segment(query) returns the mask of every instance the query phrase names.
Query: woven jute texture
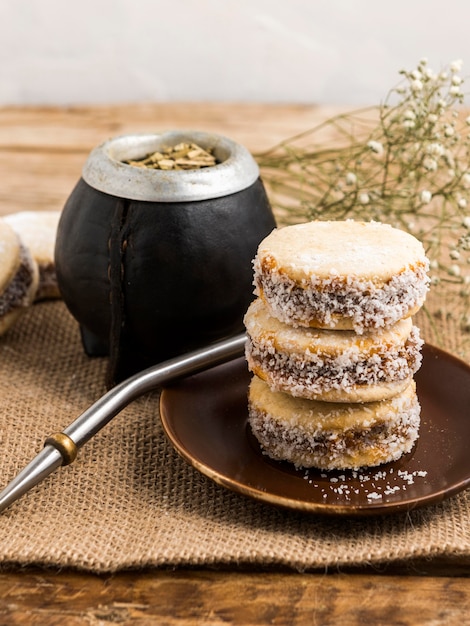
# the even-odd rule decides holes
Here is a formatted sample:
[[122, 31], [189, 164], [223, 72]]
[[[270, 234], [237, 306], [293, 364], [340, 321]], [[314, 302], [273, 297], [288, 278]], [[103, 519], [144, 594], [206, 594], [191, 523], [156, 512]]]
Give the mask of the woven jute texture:
[[[0, 515], [0, 564], [31, 564], [77, 568], [97, 572], [110, 572], [133, 567], [201, 566], [205, 567], [276, 566], [303, 570], [328, 567], [396, 562], [419, 557], [470, 558], [470, 489], [439, 504], [401, 514], [364, 518], [327, 518], [278, 509], [224, 489], [196, 471], [178, 456], [166, 439], [159, 421], [158, 392], [154, 391], [134, 402], [83, 447], [76, 462], [60, 469]], [[35, 304], [0, 341], [0, 447], [1, 482], [6, 484], [42, 447], [46, 435], [64, 428], [105, 392], [106, 359], [90, 359], [83, 353], [77, 325], [61, 301]], [[459, 351], [459, 333], [448, 321], [444, 332], [450, 350]], [[428, 321], [421, 315], [420, 324], [426, 337]]]

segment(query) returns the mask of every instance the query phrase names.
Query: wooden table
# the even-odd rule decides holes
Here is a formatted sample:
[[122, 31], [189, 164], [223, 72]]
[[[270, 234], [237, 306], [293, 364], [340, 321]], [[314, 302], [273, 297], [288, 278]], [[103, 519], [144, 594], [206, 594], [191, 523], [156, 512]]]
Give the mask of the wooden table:
[[[72, 571], [53, 571], [34, 568], [0, 572], [0, 624], [56, 625], [163, 624], [238, 624], [242, 625], [277, 624], [349, 625], [376, 624], [408, 626], [413, 624], [460, 625], [470, 623], [470, 562], [445, 563], [434, 560], [384, 568], [328, 572], [300, 573], [273, 571], [152, 570], [127, 572], [102, 576]], [[0, 215], [18, 211], [60, 209], [80, 175], [82, 165], [91, 148], [112, 136], [125, 133], [184, 128], [222, 132], [257, 152], [279, 141], [313, 126], [335, 112], [329, 107], [218, 104], [145, 104], [141, 105], [59, 108], [0, 108]]]

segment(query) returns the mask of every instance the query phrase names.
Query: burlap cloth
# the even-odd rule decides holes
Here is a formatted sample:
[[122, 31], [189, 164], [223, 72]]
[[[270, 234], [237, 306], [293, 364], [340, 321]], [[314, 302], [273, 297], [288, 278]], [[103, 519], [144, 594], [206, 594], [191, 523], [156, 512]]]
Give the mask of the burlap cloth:
[[[62, 468], [0, 515], [0, 560], [1, 564], [67, 566], [98, 572], [109, 572], [132, 567], [197, 566], [269, 566], [286, 567], [301, 570], [351, 565], [391, 563], [419, 557], [462, 558], [470, 563], [470, 489], [440, 504], [402, 514], [369, 518], [326, 518], [278, 509], [223, 489], [185, 463], [167, 441], [159, 421], [158, 392], [153, 392], [130, 405], [82, 449], [74, 464]], [[106, 359], [87, 359], [81, 347], [78, 328], [61, 301], [36, 304], [0, 341], [1, 400], [0, 463], [2, 484], [6, 484], [42, 446], [47, 435], [65, 427], [104, 392]], [[442, 329], [450, 350], [459, 351], [459, 333], [450, 319]], [[427, 319], [423, 314], [418, 321], [426, 338], [431, 333]]]

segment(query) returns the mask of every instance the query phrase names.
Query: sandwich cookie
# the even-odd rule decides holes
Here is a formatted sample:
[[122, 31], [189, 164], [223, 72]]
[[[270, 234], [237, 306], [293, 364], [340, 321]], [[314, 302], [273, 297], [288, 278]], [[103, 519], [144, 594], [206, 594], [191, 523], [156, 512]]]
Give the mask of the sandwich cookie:
[[38, 269], [28, 250], [20, 241], [18, 236], [9, 225], [0, 219], [0, 335], [7, 331], [21, 313], [33, 302], [38, 284]]
[[273, 317], [261, 299], [256, 299], [247, 310], [244, 321], [248, 336], [246, 355], [249, 369], [268, 384], [273, 390], [282, 391], [297, 397], [333, 402], [370, 402], [389, 398], [402, 391], [409, 385], [414, 374], [419, 369], [422, 360], [421, 349], [423, 342], [418, 329], [409, 318], [401, 320], [390, 328], [357, 334], [353, 331], [339, 331], [289, 326]]
[[363, 467], [370, 467], [397, 460], [411, 450], [418, 436], [420, 420], [420, 409], [414, 381], [403, 391], [389, 400], [360, 404], [329, 403], [297, 398], [283, 392], [273, 392], [265, 382], [254, 376], [250, 384], [248, 398], [249, 424], [264, 453], [274, 460], [292, 462], [296, 467], [309, 468], [313, 467], [324, 470], [341, 469], [359, 469]]
[[255, 293], [265, 301], [273, 316], [286, 323], [298, 326], [345, 330], [353, 330], [359, 334], [367, 330], [392, 326], [399, 320], [415, 314], [424, 302], [429, 283], [427, 272], [429, 265], [422, 244], [410, 234], [383, 223], [347, 221], [315, 221], [276, 229], [261, 242], [254, 260], [254, 275]]
[[60, 298], [60, 294], [57, 281], [54, 258], [55, 243], [58, 223], [60, 216], [60, 211], [25, 211], [8, 215], [3, 218], [15, 231], [24, 245], [28, 248], [39, 269], [39, 283], [35, 300], [41, 300], [51, 298]]

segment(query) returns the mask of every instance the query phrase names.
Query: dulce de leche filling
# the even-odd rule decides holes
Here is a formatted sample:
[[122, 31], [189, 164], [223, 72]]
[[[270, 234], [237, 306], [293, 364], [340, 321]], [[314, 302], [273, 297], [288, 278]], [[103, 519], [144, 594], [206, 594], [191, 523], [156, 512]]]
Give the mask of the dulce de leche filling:
[[420, 421], [420, 409], [413, 382], [406, 390], [389, 401], [376, 402], [356, 407], [352, 405], [332, 406], [329, 413], [324, 413], [326, 403], [304, 400], [299, 401], [285, 394], [268, 392], [261, 381], [255, 377], [250, 387], [249, 398], [249, 424], [264, 452], [274, 460], [291, 462], [298, 467], [328, 469], [358, 469], [365, 466], [372, 466], [398, 459], [412, 448], [418, 436]]
[[32, 293], [35, 288], [35, 281], [37, 281], [36, 268], [28, 252], [25, 247], [21, 245], [20, 250], [20, 263], [17, 272], [0, 297], [0, 317], [3, 317], [15, 309], [29, 305], [32, 298]]
[[246, 356], [249, 369], [267, 382], [272, 389], [289, 393], [295, 396], [333, 401], [368, 401], [387, 398], [404, 389], [421, 364], [421, 352], [422, 342], [418, 328], [413, 325], [410, 319], [402, 320], [391, 328], [359, 335], [351, 331], [336, 331], [289, 326], [270, 315], [268, 308], [258, 298], [250, 306], [244, 319], [248, 337]]
[[346, 279], [334, 276], [328, 278], [312, 276], [300, 284], [292, 279], [289, 275], [263, 260], [256, 259], [254, 263], [254, 281], [256, 292], [266, 303], [274, 316], [283, 322], [297, 326], [328, 328], [353, 328], [357, 333], [392, 325], [398, 321], [415, 313], [423, 304], [428, 288], [427, 266], [421, 263], [394, 276], [383, 285], [377, 285], [370, 281], [351, 276]]

